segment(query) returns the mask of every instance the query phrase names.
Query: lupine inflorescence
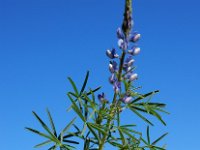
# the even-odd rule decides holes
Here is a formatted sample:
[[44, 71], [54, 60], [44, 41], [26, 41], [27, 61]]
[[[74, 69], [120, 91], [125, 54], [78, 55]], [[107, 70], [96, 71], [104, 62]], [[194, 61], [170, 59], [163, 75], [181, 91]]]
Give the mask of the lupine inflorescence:
[[[137, 73], [134, 72], [134, 63], [135, 61], [133, 57], [138, 54], [139, 54], [140, 50], [140, 49], [137, 45], [137, 43], [141, 36], [139, 33], [135, 32], [127, 34], [124, 32], [127, 30], [123, 30], [120, 28], [117, 29], [118, 46], [124, 54], [125, 61], [121, 61], [124, 64], [120, 64], [122, 66], [122, 70], [121, 71], [119, 65], [120, 60], [122, 59], [118, 54], [115, 48], [109, 49], [106, 51], [106, 55], [111, 59], [109, 65], [109, 70], [111, 74], [109, 78], [109, 82], [113, 85], [114, 92], [117, 93], [121, 92], [121, 82], [124, 81], [129, 83], [135, 81], [138, 77]], [[123, 28], [129, 28], [130, 33], [131, 32], [131, 27], [132, 29], [133, 23], [132, 18], [130, 14], [127, 13], [131, 11], [128, 11], [125, 16], [128, 15], [128, 17], [125, 17], [126, 23], [123, 24]], [[129, 103], [131, 100], [131, 96], [129, 96], [129, 93], [125, 93], [124, 95], [125, 96], [119, 99], [125, 103]], [[125, 25], [127, 22], [127, 27], [125, 27]], [[100, 98], [101, 96], [99, 95], [98, 97]], [[120, 78], [119, 76], [120, 73]]]

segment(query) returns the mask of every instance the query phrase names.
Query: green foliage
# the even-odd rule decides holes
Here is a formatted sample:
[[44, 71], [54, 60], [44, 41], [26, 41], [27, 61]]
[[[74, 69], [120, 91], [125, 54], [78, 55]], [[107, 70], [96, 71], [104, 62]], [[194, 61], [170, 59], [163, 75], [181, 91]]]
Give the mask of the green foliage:
[[75, 118], [68, 124], [66, 126], [61, 132], [58, 136], [55, 127], [55, 125], [53, 121], [52, 117], [48, 109], [47, 108], [47, 112], [51, 127], [51, 129], [47, 126], [41, 118], [34, 112], [33, 113], [33, 114], [38, 121], [46, 132], [47, 133], [43, 133], [37, 130], [27, 127], [25, 128], [28, 130], [34, 133], [47, 139], [46, 141], [39, 144], [35, 145], [35, 148], [39, 148], [48, 144], [52, 144], [54, 145], [50, 147], [49, 150], [56, 150], [57, 147], [60, 147], [60, 149], [65, 150], [70, 150], [76, 148], [70, 144], [79, 144], [79, 143], [73, 140], [69, 140], [67, 139], [78, 135], [80, 133], [78, 132], [70, 133], [66, 134], [66, 133], [73, 124], [76, 118]]
[[[160, 112], [168, 113], [163, 109], [165, 106], [165, 104], [161, 103], [150, 102], [151, 98], [154, 94], [158, 93], [160, 91], [155, 91], [144, 94], [136, 94], [135, 91], [131, 91], [135, 98], [131, 103], [125, 104], [118, 102], [115, 106], [111, 113], [110, 111], [113, 104], [105, 102], [101, 103], [96, 98], [95, 93], [101, 88], [90, 89], [89, 91], [85, 91], [89, 75], [89, 71], [87, 73], [80, 92], [71, 78], [68, 78], [74, 90], [74, 91], [68, 92], [67, 95], [72, 104], [70, 107], [76, 113], [78, 118], [82, 121], [83, 125], [82, 127], [74, 125], [76, 118], [72, 119], [58, 135], [51, 114], [47, 108], [47, 112], [50, 124], [49, 128], [40, 117], [34, 112], [32, 113], [38, 121], [46, 132], [46, 133], [41, 132], [37, 130], [27, 127], [26, 129], [47, 139], [46, 141], [36, 145], [35, 148], [39, 148], [48, 144], [54, 144], [48, 150], [54, 150], [58, 147], [63, 150], [68, 150], [76, 148], [72, 144], [80, 144], [75, 140], [70, 140], [69, 138], [75, 137], [83, 140], [84, 144], [84, 150], [93, 150], [98, 149], [103, 137], [106, 136], [105, 143], [108, 143], [119, 149], [126, 150], [130, 149], [141, 150], [148, 148], [151, 150], [165, 150], [164, 145], [163, 147], [155, 146], [159, 141], [167, 135], [167, 132], [154, 141], [150, 142], [149, 126], [147, 128], [147, 141], [142, 137], [142, 133], [135, 130], [135, 124], [128, 124], [122, 125], [120, 118], [121, 112], [127, 110], [131, 110], [135, 115], [139, 117], [148, 124], [153, 125], [154, 124], [143, 115], [145, 113], [153, 116], [157, 118], [161, 123], [166, 124], [161, 117]], [[71, 125], [78, 131], [74, 132], [69, 132]], [[105, 124], [107, 120], [112, 120], [109, 127]], [[113, 112], [115, 115], [111, 116]]]

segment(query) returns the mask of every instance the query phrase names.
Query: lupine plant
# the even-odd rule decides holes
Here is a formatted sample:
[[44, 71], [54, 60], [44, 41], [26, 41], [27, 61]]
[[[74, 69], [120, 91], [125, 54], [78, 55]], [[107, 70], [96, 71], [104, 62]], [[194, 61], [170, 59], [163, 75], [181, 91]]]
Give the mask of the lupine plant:
[[[27, 127], [26, 129], [45, 138], [45, 141], [35, 146], [37, 148], [44, 146], [48, 144], [52, 144], [48, 150], [55, 150], [58, 148], [61, 150], [67, 150], [76, 149], [76, 145], [82, 141], [84, 150], [103, 150], [109, 145], [121, 150], [144, 150], [148, 149], [153, 150], [162, 150], [166, 149], [165, 146], [158, 146], [157, 143], [168, 134], [167, 133], [163, 134], [152, 142], [150, 140], [150, 126], [153, 126], [152, 121], [148, 119], [148, 115], [151, 115], [155, 117], [164, 125], [166, 124], [159, 113], [168, 113], [164, 110], [165, 104], [150, 101], [153, 95], [159, 92], [158, 90], [144, 94], [138, 93], [139, 87], [134, 87], [134, 82], [138, 79], [138, 75], [135, 72], [134, 61], [135, 63], [135, 56], [141, 53], [137, 43], [141, 36], [139, 33], [133, 30], [132, 7], [132, 0], [126, 0], [125, 3], [124, 19], [121, 27], [117, 29], [118, 50], [114, 48], [106, 50], [106, 55], [110, 60], [108, 65], [108, 69], [110, 73], [109, 82], [113, 88], [113, 98], [109, 100], [106, 96], [106, 92], [100, 93], [99, 92], [100, 87], [92, 89], [86, 90], [88, 78], [89, 78], [89, 71], [86, 75], [82, 86], [79, 90], [73, 80], [69, 77], [69, 81], [72, 85], [73, 91], [68, 92], [67, 95], [71, 103], [71, 105], [68, 110], [73, 110], [77, 116], [67, 124], [65, 128], [59, 133], [57, 132], [50, 112], [47, 109], [47, 113], [50, 123], [50, 128], [34, 111], [33, 114], [45, 130], [45, 132], [41, 132], [37, 130]], [[129, 124], [124, 124], [121, 116], [124, 111], [129, 111], [143, 120], [147, 126], [145, 133], [145, 135], [141, 132], [136, 130], [136, 125], [131, 119]], [[81, 120], [82, 124], [76, 124], [76, 119]]]

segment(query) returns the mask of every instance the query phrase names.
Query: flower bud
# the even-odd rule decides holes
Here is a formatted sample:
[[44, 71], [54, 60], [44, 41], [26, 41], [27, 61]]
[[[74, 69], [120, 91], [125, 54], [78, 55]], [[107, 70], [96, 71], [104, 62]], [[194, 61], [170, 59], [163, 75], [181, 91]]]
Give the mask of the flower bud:
[[130, 39], [131, 42], [136, 42], [141, 38], [141, 34], [137, 33], [133, 35]]
[[108, 101], [105, 99], [105, 94], [103, 92], [102, 94], [98, 94], [98, 98], [101, 103]]
[[113, 86], [115, 93], [118, 93], [120, 91], [121, 87], [121, 83], [119, 81], [115, 81]]
[[124, 37], [124, 35], [120, 27], [119, 29], [118, 27], [117, 32], [117, 36], [119, 39], [123, 39]]
[[118, 45], [120, 49], [125, 50], [127, 49], [128, 45], [127, 41], [122, 39], [119, 39], [118, 41]]
[[128, 50], [128, 53], [134, 56], [139, 54], [140, 52], [140, 48], [138, 47], [134, 47], [130, 50]]
[[115, 73], [117, 70], [117, 62], [113, 61], [111, 63], [110, 61], [109, 68], [109, 69], [111, 73]]
[[114, 84], [114, 83], [116, 80], [115, 74], [113, 73], [109, 78], [109, 82], [112, 84]]
[[138, 74], [135, 73], [133, 74], [129, 77], [130, 82], [131, 81], [133, 81], [137, 79], [138, 78]]
[[124, 102], [126, 104], [131, 102], [132, 98], [131, 96], [125, 96], [122, 98], [122, 102]]
[[106, 55], [111, 59], [118, 58], [120, 56], [115, 52], [117, 51], [113, 48], [111, 52], [109, 49], [106, 51]]

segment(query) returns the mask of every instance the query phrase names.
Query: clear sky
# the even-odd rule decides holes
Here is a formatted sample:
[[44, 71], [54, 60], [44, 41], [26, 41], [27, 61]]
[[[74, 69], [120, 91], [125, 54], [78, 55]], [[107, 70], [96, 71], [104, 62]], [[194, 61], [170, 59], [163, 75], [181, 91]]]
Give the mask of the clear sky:
[[[9, 0], [0, 0], [0, 109], [0, 144], [2, 150], [34, 150], [33, 146], [43, 140], [43, 139], [24, 130], [25, 126], [41, 129], [31, 113], [33, 109], [43, 118], [47, 120], [45, 109], [49, 108], [55, 120], [58, 130], [62, 129], [73, 116], [65, 112], [70, 103], [65, 93], [71, 89], [66, 76], [70, 76], [80, 85], [87, 70], [90, 70], [90, 87], [103, 86], [102, 91], [109, 93], [112, 91], [112, 87], [107, 81], [109, 75], [108, 68], [108, 60], [105, 55], [105, 49], [117, 46], [116, 29], [121, 25], [124, 2], [123, 0]], [[168, 125], [165, 129], [158, 121], [153, 129], [152, 135], [157, 136], [167, 131], [171, 134], [162, 142], [167, 143], [169, 150], [179, 150], [198, 149], [199, 145], [200, 125], [200, 86], [200, 58], [200, 18], [199, 0], [134, 0], [134, 13], [135, 29], [142, 34], [142, 38], [139, 44], [141, 48], [141, 53], [136, 59], [137, 73], [140, 75], [137, 84], [143, 86], [142, 92], [146, 92], [158, 89], [161, 91], [154, 99], [156, 101], [167, 103], [167, 110], [172, 113], [169, 116], [163, 115]], [[123, 119], [126, 120], [133, 116], [128, 115]]]

